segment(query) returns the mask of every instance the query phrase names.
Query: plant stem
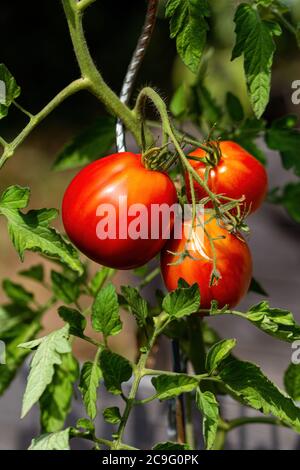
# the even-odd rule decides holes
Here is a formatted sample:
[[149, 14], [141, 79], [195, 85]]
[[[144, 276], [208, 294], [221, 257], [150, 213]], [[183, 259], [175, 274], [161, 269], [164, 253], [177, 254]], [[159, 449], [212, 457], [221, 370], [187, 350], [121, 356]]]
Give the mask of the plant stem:
[[77, 4], [76, 6], [79, 11], [83, 11], [89, 6], [95, 2], [97, 0], [80, 0]]
[[24, 114], [29, 117], [29, 119], [33, 118], [33, 114], [32, 113], [28, 111], [24, 108], [18, 103], [15, 101], [13, 101], [14, 106], [18, 109]]
[[14, 153], [17, 148], [33, 130], [36, 127], [60, 104], [67, 98], [77, 92], [86, 88], [88, 84], [88, 80], [80, 78], [72, 82], [68, 85], [53, 98], [40, 112], [34, 115], [30, 118], [29, 122], [17, 137], [12, 141], [8, 143], [4, 143], [4, 151], [0, 159], [0, 168], [3, 166], [7, 159], [9, 159]]
[[138, 289], [142, 289], [146, 286], [156, 277], [160, 274], [160, 268], [158, 267], [154, 269], [153, 269], [144, 279], [140, 284], [138, 287], [140, 288]]
[[82, 20], [82, 8], [78, 7], [72, 0], [62, 0], [63, 6], [65, 13], [74, 50], [81, 73], [84, 78], [88, 80], [88, 88], [107, 108], [113, 115], [119, 117], [130, 131], [139, 145], [141, 145], [141, 139], [140, 126], [133, 112], [124, 104], [120, 101], [118, 97], [104, 81], [101, 74], [96, 67], [94, 62], [90, 54], [86, 41], [83, 29]]
[[164, 328], [166, 327], [167, 323], [163, 314], [157, 324], [153, 334], [149, 342], [147, 350], [141, 354], [137, 364], [134, 369], [134, 379], [129, 394], [119, 427], [117, 433], [117, 437], [114, 442], [113, 448], [118, 449], [122, 448], [122, 440], [125, 428], [130, 414], [132, 409], [136, 402], [136, 397], [142, 377], [145, 375], [145, 368], [147, 360], [154, 344], [157, 338], [161, 333]]
[[192, 408], [192, 404], [193, 402], [191, 393], [187, 393], [186, 395], [185, 393], [186, 405], [186, 422], [185, 427], [186, 441], [192, 451], [195, 447], [195, 443], [194, 428], [193, 421]]
[[243, 417], [231, 420], [232, 421], [227, 422], [223, 422], [220, 427], [224, 429], [224, 430], [228, 432], [241, 426], [251, 424], [261, 424], [276, 425], [280, 425], [286, 427], [287, 427], [285, 424], [276, 418], [271, 417], [267, 417], [261, 416], [263, 417]]

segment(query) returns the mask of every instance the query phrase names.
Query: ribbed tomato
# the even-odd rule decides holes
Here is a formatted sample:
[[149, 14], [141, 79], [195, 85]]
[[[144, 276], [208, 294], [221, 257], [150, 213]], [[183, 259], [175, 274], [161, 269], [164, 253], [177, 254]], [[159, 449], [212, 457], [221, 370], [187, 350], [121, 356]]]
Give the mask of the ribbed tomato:
[[[91, 163], [77, 174], [65, 192], [62, 207], [62, 216], [65, 229], [70, 239], [78, 249], [91, 259], [102, 265], [119, 269], [130, 269], [143, 265], [159, 253], [166, 241], [166, 236], [163, 231], [171, 228], [174, 221], [171, 216], [164, 226], [156, 227], [159, 231], [157, 238], [152, 236], [152, 231], [158, 219], [153, 220], [151, 209], [154, 205], [164, 204], [171, 206], [178, 201], [175, 187], [168, 175], [162, 172], [147, 169], [143, 166], [141, 156], [127, 152], [111, 155]], [[134, 233], [139, 232], [140, 228], [137, 220], [139, 216], [143, 227], [141, 236], [134, 239], [130, 235], [130, 227], [135, 228]], [[102, 233], [111, 231], [107, 238]], [[100, 223], [102, 231], [99, 239]]]
[[[266, 195], [268, 183], [266, 170], [260, 162], [238, 144], [231, 141], [221, 141], [220, 146], [221, 156], [219, 161], [214, 167], [210, 169], [208, 180], [208, 185], [212, 192], [216, 194], [221, 194], [234, 199], [240, 199], [243, 195], [245, 198], [245, 208], [252, 213], [260, 207]], [[200, 161], [189, 160], [191, 164], [203, 181], [206, 165]], [[198, 201], [207, 196], [205, 190], [196, 182], [194, 182], [195, 192]], [[196, 149], [190, 155], [195, 157], [204, 158], [206, 154], [204, 150], [200, 149]], [[188, 175], [185, 176], [188, 199], [191, 202], [190, 188]], [[206, 207], [212, 207], [209, 202]]]
[[[161, 254], [161, 271], [166, 286], [169, 291], [176, 289], [180, 278], [185, 280], [189, 284], [198, 283], [201, 297], [201, 307], [205, 309], [210, 308], [211, 300], [217, 300], [220, 308], [228, 304], [231, 308], [238, 304], [241, 299], [247, 292], [250, 284], [252, 273], [252, 260], [250, 251], [246, 242], [219, 225], [216, 219], [208, 220], [211, 216], [210, 211], [205, 214], [206, 230], [213, 239], [216, 253], [217, 269], [221, 276], [217, 284], [210, 286], [210, 280], [213, 267], [213, 257], [211, 245], [207, 236], [199, 224], [190, 236], [191, 221], [185, 222], [185, 228], [182, 239], [171, 239], [164, 247]], [[187, 250], [190, 256], [179, 262], [179, 254], [183, 252]]]

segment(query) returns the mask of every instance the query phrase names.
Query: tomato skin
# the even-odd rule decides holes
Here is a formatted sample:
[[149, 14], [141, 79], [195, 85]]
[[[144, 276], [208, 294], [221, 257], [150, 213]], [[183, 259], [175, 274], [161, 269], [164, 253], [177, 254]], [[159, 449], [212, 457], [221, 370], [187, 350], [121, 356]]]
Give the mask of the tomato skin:
[[[67, 234], [76, 247], [88, 257], [102, 265], [118, 269], [131, 269], [143, 265], [159, 253], [166, 241], [161, 235], [158, 239], [132, 239], [128, 236], [124, 239], [118, 237], [103, 240], [99, 239], [96, 232], [100, 218], [96, 214], [97, 209], [100, 204], [112, 204], [115, 208], [117, 230], [119, 229], [119, 196], [126, 196], [128, 209], [132, 204], [140, 203], [145, 205], [149, 212], [147, 219], [150, 228], [151, 226], [151, 214], [150, 210], [151, 204], [160, 204], [165, 203], [171, 205], [177, 202], [177, 194], [174, 184], [167, 174], [147, 169], [142, 165], [141, 156], [128, 152], [111, 155], [93, 162], [81, 170], [70, 183], [64, 195], [62, 206], [62, 216], [65, 229]], [[127, 216], [127, 225], [134, 217]], [[169, 220], [172, 229], [173, 220]]]
[[[220, 141], [220, 148], [222, 155], [217, 165], [210, 170], [208, 181], [209, 188], [216, 194], [223, 194], [228, 197], [235, 199], [239, 199], [245, 195], [245, 209], [250, 209], [250, 213], [255, 212], [261, 205], [266, 195], [268, 187], [268, 180], [266, 171], [263, 165], [254, 157], [239, 145], [231, 141]], [[200, 161], [189, 160], [191, 164], [201, 178], [204, 179], [206, 165]], [[194, 182], [195, 190], [197, 201], [207, 196], [205, 190], [196, 182]], [[201, 149], [197, 149], [189, 155], [204, 158], [206, 153]], [[191, 202], [190, 188], [188, 174], [186, 174], [185, 179], [189, 202]], [[206, 207], [212, 207], [210, 201]]]
[[[182, 253], [185, 249], [187, 241], [190, 232], [187, 229], [187, 237], [183, 235], [182, 239], [171, 239], [164, 247], [161, 254], [161, 268], [163, 279], [168, 290], [171, 291], [177, 288], [179, 279], [182, 278], [189, 284], [197, 283], [199, 285], [201, 300], [201, 308], [206, 309], [210, 308], [212, 300], [217, 300], [220, 308], [228, 304], [230, 308], [234, 307], [248, 291], [252, 275], [252, 260], [250, 251], [247, 243], [218, 225], [215, 218], [205, 224], [205, 227], [212, 238], [224, 236], [225, 238], [214, 241], [217, 260], [217, 268], [221, 276], [217, 284], [210, 286], [210, 278], [213, 266], [212, 259], [212, 252], [208, 237], [204, 235], [202, 242], [200, 237], [203, 232], [202, 227], [198, 226], [195, 232], [200, 235], [196, 238], [192, 237], [189, 243], [188, 252], [194, 259], [187, 257], [179, 264], [172, 264], [178, 262], [178, 253]], [[191, 221], [185, 223], [190, 229], [191, 225]], [[208, 221], [208, 214], [205, 214], [205, 220]], [[195, 244], [196, 239], [197, 247]]]

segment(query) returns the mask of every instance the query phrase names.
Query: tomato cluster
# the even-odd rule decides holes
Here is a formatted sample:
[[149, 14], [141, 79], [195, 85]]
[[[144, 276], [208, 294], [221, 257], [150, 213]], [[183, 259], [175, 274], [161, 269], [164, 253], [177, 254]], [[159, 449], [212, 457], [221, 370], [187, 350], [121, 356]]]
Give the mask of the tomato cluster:
[[[177, 193], [173, 182], [165, 172], [149, 169], [144, 166], [141, 155], [125, 152], [108, 156], [92, 163], [79, 172], [71, 182], [65, 193], [62, 208], [63, 223], [70, 239], [83, 253], [99, 264], [119, 269], [131, 269], [143, 265], [161, 252], [161, 272], [167, 288], [171, 290], [176, 289], [180, 277], [190, 284], [198, 283], [201, 295], [201, 309], [209, 308], [212, 300], [217, 300], [220, 308], [226, 305], [234, 307], [248, 290], [252, 273], [252, 263], [250, 251], [246, 242], [239, 233], [232, 233], [215, 217], [211, 207], [211, 202], [206, 199], [205, 222], [204, 229], [196, 224], [191, 231], [186, 231], [187, 226], [191, 228], [192, 220], [185, 221], [182, 238], [172, 236], [168, 241], [163, 230], [152, 232], [154, 221], [151, 208], [155, 205], [164, 205], [170, 207], [177, 202]], [[255, 158], [234, 142], [221, 142], [219, 158], [215, 165], [210, 167], [207, 181], [209, 189], [216, 194], [235, 199], [243, 198], [244, 204], [248, 212], [253, 212], [261, 205], [267, 190], [267, 176], [264, 168]], [[198, 148], [191, 155], [196, 156], [198, 160], [192, 160], [192, 166], [201, 179], [207, 178], [205, 152]], [[141, 207], [146, 208], [146, 216], [137, 223], [146, 223], [146, 233], [138, 237], [128, 236], [128, 227], [132, 224], [137, 224], [136, 219]], [[194, 185], [197, 202], [207, 195], [200, 184], [195, 181]], [[99, 237], [98, 228], [99, 224], [113, 232], [106, 237]], [[136, 207], [133, 211], [128, 210], [125, 215], [121, 213], [120, 199], [126, 202], [126, 208]], [[211, 274], [214, 267], [219, 275], [218, 282], [211, 283]], [[188, 177], [186, 179], [187, 199], [191, 201], [191, 190]], [[173, 228], [174, 218], [170, 217], [164, 230]], [[109, 228], [109, 214], [114, 218]], [[124, 222], [126, 226], [125, 234], [122, 226]], [[104, 214], [103, 208], [107, 208], [107, 214]]]

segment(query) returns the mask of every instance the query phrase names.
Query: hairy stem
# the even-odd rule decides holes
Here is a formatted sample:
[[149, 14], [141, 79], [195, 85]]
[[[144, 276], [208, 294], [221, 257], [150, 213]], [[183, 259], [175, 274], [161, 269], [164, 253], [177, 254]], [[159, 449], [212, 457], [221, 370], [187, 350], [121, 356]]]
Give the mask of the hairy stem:
[[86, 88], [88, 84], [88, 80], [81, 78], [72, 82], [68, 85], [53, 98], [40, 112], [36, 114], [31, 116], [29, 122], [17, 137], [13, 141], [9, 142], [2, 142], [4, 147], [4, 151], [0, 159], [0, 169], [4, 164], [14, 153], [17, 148], [26, 138], [47, 116], [59, 105], [66, 99], [70, 96], [77, 92]]
[[[96, 67], [94, 62], [90, 54], [86, 41], [84, 33], [82, 21], [83, 13], [79, 2], [79, 7], [71, 0], [62, 0], [63, 5], [75, 54], [82, 76], [88, 80], [88, 88], [107, 108], [113, 115], [121, 119], [126, 127], [133, 135], [138, 144], [141, 144], [140, 126], [133, 112], [124, 104], [120, 101], [118, 97], [104, 81], [101, 74]], [[84, 1], [83, 5], [90, 2]]]

